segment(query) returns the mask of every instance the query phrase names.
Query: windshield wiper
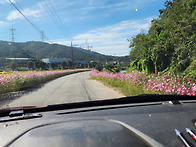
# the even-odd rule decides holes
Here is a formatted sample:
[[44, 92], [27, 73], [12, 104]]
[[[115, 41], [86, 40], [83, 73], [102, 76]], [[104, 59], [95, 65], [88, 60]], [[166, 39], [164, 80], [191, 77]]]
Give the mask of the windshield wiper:
[[15, 111], [11, 111], [8, 116], [2, 117], [0, 118], [0, 122], [4, 122], [16, 120], [29, 119], [33, 118], [42, 117], [42, 115], [37, 113], [30, 113], [26, 114], [25, 115], [24, 110], [17, 110]]

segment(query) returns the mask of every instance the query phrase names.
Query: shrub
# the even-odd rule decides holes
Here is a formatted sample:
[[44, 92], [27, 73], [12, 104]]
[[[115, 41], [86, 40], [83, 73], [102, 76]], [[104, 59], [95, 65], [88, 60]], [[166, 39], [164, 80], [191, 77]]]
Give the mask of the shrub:
[[34, 69], [34, 62], [32, 61], [28, 61], [27, 66], [29, 70], [32, 69]]
[[68, 64], [64, 61], [63, 61], [60, 63], [61, 69], [65, 69], [67, 65]]
[[95, 67], [96, 70], [101, 71], [103, 70], [103, 65], [100, 63], [98, 63]]
[[9, 67], [14, 71], [15, 69], [16, 71], [18, 66], [17, 62], [13, 61], [11, 63], [10, 61]]

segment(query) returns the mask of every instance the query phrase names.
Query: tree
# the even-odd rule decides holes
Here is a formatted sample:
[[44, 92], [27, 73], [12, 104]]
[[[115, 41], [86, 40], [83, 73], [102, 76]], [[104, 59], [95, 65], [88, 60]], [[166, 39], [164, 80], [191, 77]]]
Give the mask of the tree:
[[113, 68], [114, 70], [114, 64], [110, 63], [107, 64], [103, 67], [106, 67], [104, 68], [110, 71], [112, 71]]
[[46, 70], [47, 68], [47, 64], [41, 61], [40, 64], [40, 66], [42, 70]]
[[27, 66], [29, 70], [32, 69], [34, 69], [34, 62], [32, 61], [28, 61]]
[[96, 68], [95, 67], [97, 64], [98, 63], [94, 61], [92, 62], [91, 63], [92, 68]]
[[103, 64], [99, 63], [97, 63], [97, 65], [95, 67], [96, 70], [101, 71], [103, 70]]
[[136, 68], [138, 70], [144, 71], [148, 73], [153, 71], [152, 64], [152, 62], [150, 56], [151, 53], [149, 41], [149, 35], [147, 35], [141, 32], [142, 33], [138, 34], [135, 38], [133, 38], [130, 44], [130, 48], [132, 48], [130, 52], [129, 58], [130, 57], [132, 61], [133, 62], [129, 65], [133, 68]]
[[37, 61], [35, 64], [36, 69], [46, 70], [48, 68], [47, 64], [41, 61]]
[[72, 60], [69, 60], [68, 63], [68, 67], [71, 68], [72, 68]]
[[67, 65], [68, 64], [64, 61], [63, 61], [60, 63], [61, 69], [65, 69]]
[[115, 67], [115, 72], [117, 72], [117, 73], [121, 71], [121, 67], [120, 64], [117, 64]]
[[18, 65], [16, 61], [11, 61], [9, 65], [9, 66], [13, 71], [16, 70], [17, 70]]
[[191, 64], [195, 60], [196, 52], [195, 47], [196, 49], [196, 24], [195, 20], [196, 16], [196, 10], [195, 8], [196, 4], [196, 0], [167, 0], [165, 3], [165, 9], [159, 10], [160, 14], [158, 18], [151, 21], [151, 26], [147, 34], [141, 33], [135, 37], [129, 40], [131, 49], [129, 57], [132, 59], [132, 63], [129, 65], [133, 68], [147, 72], [147, 73], [152, 72], [158, 73], [159, 71], [163, 71], [167, 70], [174, 72], [182, 72], [186, 70]]
[[57, 64], [55, 63], [51, 63], [50, 66], [53, 70], [56, 68], [57, 68]]

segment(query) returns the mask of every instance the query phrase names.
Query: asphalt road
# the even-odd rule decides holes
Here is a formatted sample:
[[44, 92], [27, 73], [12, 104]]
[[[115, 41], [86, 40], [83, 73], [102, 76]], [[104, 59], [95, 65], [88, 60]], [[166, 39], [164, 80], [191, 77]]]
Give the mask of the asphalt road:
[[101, 83], [95, 80], [90, 79], [90, 75], [89, 77], [90, 72], [81, 72], [83, 73], [78, 73], [65, 76], [52, 81], [47, 83], [43, 85], [38, 89], [33, 91], [32, 92], [12, 101], [7, 105], [8, 107], [29, 106], [44, 106], [54, 104], [69, 103], [74, 102], [89, 101], [96, 100], [111, 99], [116, 98], [123, 97], [123, 95], [111, 88], [105, 86]]

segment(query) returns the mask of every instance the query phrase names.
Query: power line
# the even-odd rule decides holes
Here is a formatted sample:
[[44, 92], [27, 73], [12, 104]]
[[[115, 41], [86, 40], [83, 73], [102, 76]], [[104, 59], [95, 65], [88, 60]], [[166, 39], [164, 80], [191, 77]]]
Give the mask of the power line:
[[[22, 9], [21, 6], [19, 4], [17, 4], [16, 0], [14, 4], [11, 0], [8, 0], [15, 8], [34, 28], [40, 34], [42, 35], [42, 33], [43, 31], [40, 31], [40, 29], [35, 24], [33, 24], [32, 20], [24, 14], [24, 12], [21, 11], [20, 9]], [[44, 34], [45, 37], [48, 40], [49, 40], [48, 37], [45, 36]], [[20, 7], [20, 9], [18, 7]], [[16, 4], [15, 4], [16, 3]], [[17, 5], [16, 4], [17, 4]], [[18, 6], [17, 6], [18, 5]]]
[[37, 31], [40, 33], [41, 32], [31, 21], [27, 16], [22, 13], [24, 12], [20, 12], [22, 11], [12, 2], [11, 1], [11, 0], [8, 1], [17, 9], [17, 11], [30, 23], [36, 30]]
[[[54, 20], [53, 21], [59, 30], [65, 37], [66, 38], [69, 40], [72, 40], [72, 38], [70, 34], [66, 28], [65, 30], [65, 28], [62, 21], [61, 20], [52, 4], [49, 0], [48, 1], [48, 3], [45, 1], [43, 1], [39, 0], [41, 4], [45, 9], [46, 7], [48, 11], [47, 12], [49, 16], [52, 16], [50, 17]], [[47, 4], [49, 3], [49, 5]]]
[[59, 16], [57, 12], [53, 6], [50, 0], [48, 0], [48, 1], [54, 12], [58, 19], [62, 25], [63, 29], [67, 32], [70, 37], [71, 38], [72, 38], [71, 34], [69, 32], [64, 26], [62, 21]]
[[55, 17], [52, 15], [50, 15], [49, 11], [50, 7], [49, 9], [48, 5], [46, 5], [45, 1], [43, 1], [40, 0], [41, 5], [45, 8], [44, 4], [42, 3], [44, 2], [47, 7], [48, 11], [47, 12], [49, 16], [51, 16], [51, 17], [53, 20], [55, 24], [56, 24], [62, 34], [62, 31], [59, 25], [55, 20]]
[[15, 41], [15, 30], [13, 24], [13, 12], [12, 14], [13, 10], [13, 6], [11, 5], [10, 5], [11, 12], [11, 16], [12, 20], [11, 18], [12, 23], [11, 21], [12, 26], [11, 24], [10, 34], [10, 38], [12, 43], [11, 44], [13, 45]]
[[15, 41], [15, 30], [13, 26], [13, 17], [12, 10], [13, 12], [13, 8], [10, 4], [11, 11], [12, 25], [11, 24], [10, 35], [11, 37], [10, 38], [12, 43], [16, 42]]
[[[62, 21], [60, 18], [57, 12], [53, 6], [50, 0], [47, 0], [49, 2], [51, 9], [50, 9], [51, 11], [50, 12], [54, 15], [57, 21], [60, 25], [65, 34], [68, 34], [69, 37], [71, 41], [72, 40], [72, 37], [69, 32], [64, 26], [63, 22]], [[47, 3], [46, 3], [47, 4]], [[52, 10], [51, 10], [52, 9]], [[53, 11], [53, 12], [52, 12]]]

